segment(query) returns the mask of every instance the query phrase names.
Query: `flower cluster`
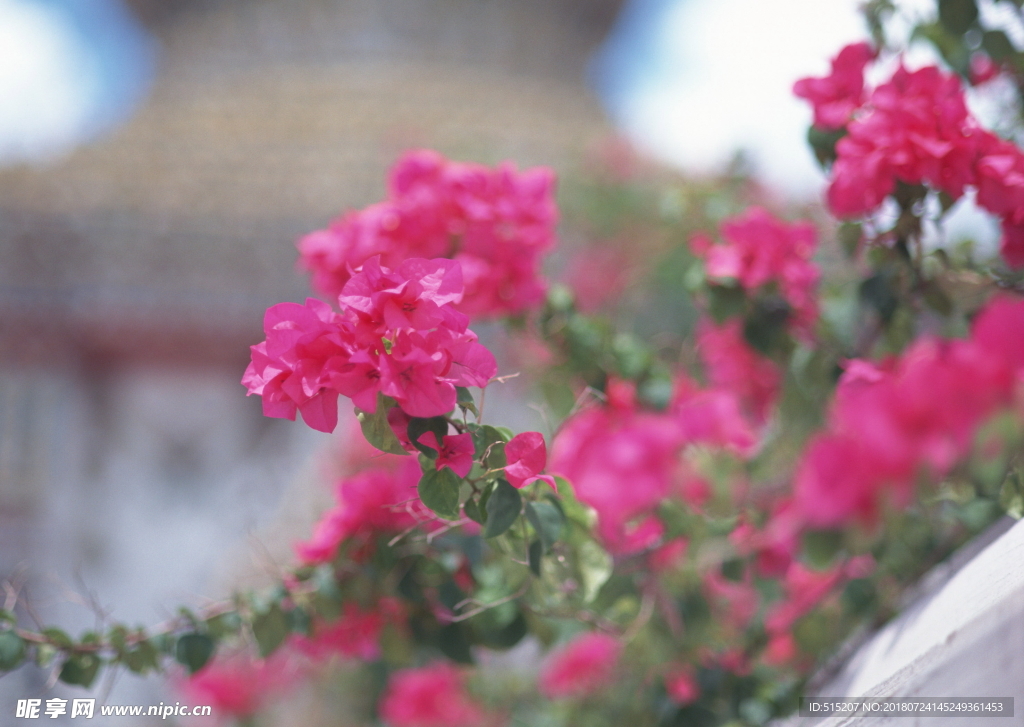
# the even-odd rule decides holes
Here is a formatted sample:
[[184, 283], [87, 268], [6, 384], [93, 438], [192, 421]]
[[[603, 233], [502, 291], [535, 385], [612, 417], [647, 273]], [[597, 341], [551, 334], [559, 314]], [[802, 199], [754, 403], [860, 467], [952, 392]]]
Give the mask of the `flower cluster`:
[[421, 475], [419, 464], [413, 458], [404, 458], [396, 471], [370, 469], [343, 480], [336, 487], [337, 504], [325, 512], [316, 525], [310, 540], [296, 544], [295, 551], [300, 561], [307, 565], [331, 562], [342, 543], [349, 542], [354, 546], [348, 557], [359, 559], [372, 544], [373, 535], [400, 532], [427, 518], [427, 512], [416, 497], [416, 487]]
[[453, 665], [440, 662], [436, 662], [424, 667], [399, 670], [391, 675], [379, 707], [380, 716], [392, 727], [479, 727], [491, 721], [486, 711], [466, 694], [464, 674]]
[[608, 385], [608, 405], [589, 407], [567, 421], [555, 439], [551, 469], [569, 479], [579, 500], [593, 508], [598, 514], [597, 532], [608, 549], [619, 554], [633, 553], [655, 546], [665, 534], [663, 524], [653, 513], [666, 498], [679, 498], [695, 506], [707, 498], [708, 485], [680, 459], [684, 446], [697, 443], [748, 453], [756, 440], [735, 396], [728, 391], [700, 389], [688, 379], [680, 378], [674, 400], [664, 413], [641, 409], [631, 384], [613, 380]]
[[782, 377], [778, 367], [773, 361], [757, 353], [744, 341], [740, 322], [737, 318], [718, 327], [707, 321], [699, 327], [697, 339], [700, 354], [706, 368], [709, 382], [714, 388], [734, 393], [742, 407], [758, 422], [764, 421], [778, 396]]
[[392, 397], [409, 416], [426, 417], [445, 414], [456, 406], [456, 386], [485, 386], [497, 371], [495, 359], [468, 328], [468, 318], [453, 307], [463, 295], [462, 271], [458, 261], [409, 259], [390, 269], [381, 266], [379, 256], [368, 260], [347, 281], [338, 299], [343, 313], [336, 313], [325, 303], [309, 298], [305, 305], [284, 302], [267, 309], [264, 324], [267, 340], [252, 347], [252, 361], [241, 381], [252, 394], [262, 395], [265, 415], [294, 419], [298, 409], [309, 426], [321, 431], [332, 432], [337, 424], [337, 401], [339, 394], [347, 396], [362, 410], [375, 413], [379, 394]]
[[[848, 122], [846, 135], [838, 141], [827, 200], [831, 211], [839, 217], [853, 217], [873, 212], [895, 190], [897, 182], [912, 184], [925, 183], [957, 200], [969, 185], [978, 188], [978, 204], [1001, 218], [1003, 229], [1002, 254], [1008, 265], [1024, 267], [1024, 155], [1017, 146], [980, 127], [968, 110], [959, 78], [930, 65], [913, 72], [900, 65], [890, 80], [874, 89]], [[803, 79], [795, 86], [795, 93], [814, 102], [816, 122], [821, 114], [827, 117], [833, 129], [840, 115], [831, 113], [827, 98], [841, 96], [851, 104], [855, 96], [846, 93], [855, 85], [834, 75], [820, 79]], [[860, 58], [864, 53], [852, 46], [845, 48], [833, 65], [846, 56]]]
[[539, 678], [540, 692], [550, 699], [583, 697], [597, 693], [614, 682], [616, 667], [621, 655], [623, 646], [620, 640], [608, 634], [589, 632], [581, 635], [550, 653], [542, 666]]
[[811, 260], [817, 246], [816, 234], [812, 225], [805, 222], [788, 224], [775, 218], [763, 208], [755, 207], [721, 225], [723, 244], [715, 244], [705, 235], [695, 235], [690, 244], [692, 251], [705, 261], [706, 274], [715, 282], [735, 282], [751, 295], [771, 285], [775, 286], [792, 311], [792, 323], [799, 329], [809, 330], [817, 316], [816, 292], [820, 274], [818, 268]]
[[795, 501], [805, 521], [815, 527], [831, 527], [855, 520], [872, 521], [885, 500], [900, 507], [909, 503], [917, 477], [923, 470], [934, 477], [942, 477], [953, 465], [969, 453], [977, 428], [1000, 408], [1011, 404], [1024, 359], [1024, 302], [999, 297], [976, 318], [969, 340], [921, 339], [900, 356], [878, 364], [862, 360], [850, 361], [837, 389], [827, 431], [815, 437], [804, 454], [795, 479]]
[[330, 298], [340, 294], [354, 271], [375, 255], [382, 255], [382, 264], [393, 267], [410, 258], [451, 257], [462, 266], [466, 294], [457, 307], [469, 316], [494, 316], [520, 313], [541, 301], [546, 288], [539, 271], [541, 258], [553, 245], [557, 212], [553, 199], [554, 175], [547, 167], [518, 172], [509, 162], [492, 169], [480, 165], [451, 162], [435, 152], [420, 150], [407, 153], [391, 170], [388, 200], [338, 218], [327, 228], [299, 239], [300, 265], [311, 272], [314, 289]]

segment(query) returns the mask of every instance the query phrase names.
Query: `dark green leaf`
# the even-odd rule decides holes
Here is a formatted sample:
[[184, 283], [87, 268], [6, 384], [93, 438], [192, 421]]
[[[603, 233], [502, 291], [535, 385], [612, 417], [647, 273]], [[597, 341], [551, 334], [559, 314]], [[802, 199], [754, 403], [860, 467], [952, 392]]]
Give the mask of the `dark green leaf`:
[[8, 610], [0, 609], [0, 624], [6, 623], [15, 624], [17, 619], [15, 614]]
[[207, 633], [214, 639], [218, 639], [238, 632], [241, 627], [242, 622], [240, 616], [235, 612], [227, 612], [207, 619], [206, 624]]
[[939, 20], [945, 29], [956, 36], [961, 36], [978, 20], [978, 10], [974, 0], [938, 0]]
[[525, 618], [521, 612], [517, 612], [515, 617], [511, 622], [499, 628], [493, 629], [478, 628], [481, 643], [488, 648], [502, 650], [511, 648], [524, 638], [528, 632], [528, 626]]
[[444, 417], [439, 416], [428, 418], [412, 418], [408, 425], [408, 434], [410, 442], [421, 452], [432, 460], [438, 456], [438, 450], [419, 442], [419, 438], [428, 431], [434, 433], [439, 446], [443, 443], [443, 437], [448, 433], [448, 423]]
[[252, 629], [258, 645], [260, 655], [265, 658], [272, 654], [284, 641], [289, 632], [287, 619], [279, 606], [275, 603], [267, 610], [255, 616], [252, 623]]
[[26, 651], [25, 643], [23, 639], [12, 631], [0, 631], [0, 671], [11, 671], [20, 665], [24, 659]]
[[863, 236], [862, 225], [858, 223], [844, 222], [839, 226], [837, 234], [840, 243], [847, 256], [853, 258], [859, 249], [860, 244]]
[[205, 666], [215, 651], [215, 642], [206, 635], [198, 633], [183, 634], [178, 640], [175, 652], [175, 659], [187, 668], [190, 674], [194, 674]]
[[53, 627], [43, 629], [42, 634], [47, 637], [50, 643], [59, 648], [72, 648], [73, 642], [69, 635], [60, 629]]
[[538, 539], [530, 543], [528, 550], [528, 559], [529, 567], [535, 576], [539, 577], [541, 574], [541, 560], [544, 550], [542, 542]]
[[790, 307], [785, 300], [777, 296], [770, 296], [757, 301], [752, 312], [744, 320], [743, 332], [745, 340], [756, 350], [766, 355], [781, 351], [789, 340], [787, 324], [791, 313]]
[[549, 502], [531, 502], [526, 505], [526, 515], [529, 522], [537, 533], [543, 545], [545, 553], [550, 551], [551, 547], [560, 539], [564, 522], [564, 517], [560, 508]]
[[836, 143], [848, 133], [845, 128], [837, 129], [825, 129], [811, 125], [807, 133], [807, 141], [820, 165], [827, 168], [837, 158], [836, 149]]
[[459, 622], [445, 625], [438, 631], [438, 645], [444, 655], [456, 662], [466, 664], [473, 664], [473, 659], [470, 647], [471, 643], [464, 623]]
[[875, 587], [870, 579], [852, 579], [846, 585], [843, 591], [842, 600], [849, 612], [858, 616], [864, 614], [870, 610], [875, 603], [877, 596]]
[[463, 504], [463, 509], [467, 517], [481, 525], [485, 523], [486, 519], [486, 511], [480, 508], [479, 502], [474, 498], [470, 498]]
[[101, 666], [101, 659], [93, 653], [74, 653], [69, 656], [62, 666], [59, 676], [60, 680], [68, 684], [82, 686], [86, 688], [91, 686]]
[[483, 534], [483, 538], [492, 538], [500, 535], [507, 531], [517, 519], [522, 509], [522, 499], [517, 489], [513, 487], [505, 479], [499, 479], [486, 505], [487, 519]]
[[475, 449], [475, 457], [480, 460], [487, 455], [484, 465], [490, 469], [497, 469], [505, 466], [504, 445], [511, 437], [506, 438], [503, 432], [497, 428], [485, 424], [473, 433]]
[[308, 636], [313, 635], [313, 622], [307, 610], [303, 608], [296, 607], [286, 612], [286, 617], [290, 631]]
[[388, 410], [396, 406], [396, 401], [379, 393], [376, 410], [373, 414], [356, 409], [356, 415], [360, 423], [363, 434], [367, 441], [376, 448], [384, 452], [402, 455], [408, 454], [393, 431], [387, 419]]
[[744, 563], [742, 559], [738, 558], [733, 558], [722, 562], [720, 569], [721, 574], [725, 579], [736, 582], [743, 580], [744, 568]]
[[144, 640], [137, 643], [135, 647], [125, 655], [123, 661], [132, 672], [142, 674], [149, 670], [155, 670], [158, 665], [158, 651], [148, 640]]
[[449, 520], [455, 520], [459, 518], [459, 492], [462, 480], [448, 466], [440, 469], [425, 473], [418, 484], [418, 493], [422, 503], [439, 516]]
[[862, 300], [876, 310], [883, 322], [888, 323], [892, 318], [899, 304], [899, 299], [894, 286], [893, 275], [886, 270], [882, 270], [863, 281], [860, 286], [859, 293]]

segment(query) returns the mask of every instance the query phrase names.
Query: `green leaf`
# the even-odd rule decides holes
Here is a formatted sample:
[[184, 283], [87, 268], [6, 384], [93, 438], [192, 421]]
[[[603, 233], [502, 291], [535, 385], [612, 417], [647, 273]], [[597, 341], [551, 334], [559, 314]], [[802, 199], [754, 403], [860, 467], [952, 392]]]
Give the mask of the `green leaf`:
[[543, 545], [544, 552], [549, 552], [554, 544], [560, 539], [564, 522], [564, 517], [560, 509], [549, 502], [531, 502], [526, 505], [526, 515], [527, 519], [537, 533]]
[[237, 633], [241, 627], [242, 623], [241, 617], [237, 613], [232, 611], [214, 616], [206, 620], [206, 628], [207, 632], [212, 638], [217, 639]]
[[846, 585], [842, 594], [842, 600], [848, 611], [856, 616], [864, 615], [875, 605], [877, 598], [877, 593], [873, 582], [868, 579], [851, 579]]
[[498, 628], [477, 628], [481, 643], [488, 648], [500, 650], [510, 649], [525, 637], [528, 632], [528, 624], [522, 613], [517, 610], [516, 615], [510, 622]]
[[863, 237], [863, 231], [862, 224], [858, 222], [844, 222], [839, 227], [837, 231], [837, 237], [846, 255], [851, 258], [855, 257]]
[[4, 609], [0, 609], [0, 624], [8, 623], [14, 625], [17, 620], [16, 616], [13, 612]]
[[506, 464], [504, 452], [504, 445], [511, 437], [506, 438], [503, 432], [497, 428], [489, 425], [484, 425], [472, 433], [475, 447], [475, 458], [481, 461], [487, 454], [484, 464], [489, 469], [496, 469], [503, 468]]
[[439, 450], [418, 442], [419, 438], [427, 432], [433, 432], [439, 445], [443, 443], [443, 437], [448, 433], [448, 422], [443, 416], [427, 418], [419, 418], [415, 417], [410, 420], [408, 427], [408, 434], [410, 442], [421, 452], [432, 460], [437, 458]]
[[720, 569], [721, 574], [725, 579], [736, 582], [743, 580], [744, 568], [744, 561], [740, 558], [733, 558], [722, 562]]
[[418, 484], [418, 493], [422, 503], [439, 516], [449, 520], [457, 520], [459, 516], [459, 492], [462, 480], [448, 466], [440, 469], [425, 473]]
[[394, 400], [379, 393], [378, 394], [376, 411], [372, 414], [358, 409], [355, 410], [364, 436], [371, 445], [384, 452], [402, 455], [408, 454], [401, 444], [387, 420], [387, 414], [389, 410], [397, 405]]
[[257, 614], [252, 623], [252, 629], [258, 645], [260, 655], [265, 658], [272, 654], [284, 641], [289, 632], [287, 620], [281, 609], [277, 604], [273, 604], [267, 611]]
[[82, 686], [86, 688], [90, 687], [95, 679], [102, 662], [98, 656], [92, 653], [74, 653], [69, 656], [62, 666], [59, 676], [60, 680], [68, 684]]
[[823, 167], [827, 167], [837, 158], [836, 143], [847, 134], [847, 130], [843, 128], [836, 130], [810, 126], [807, 133], [807, 141], [819, 163]]
[[194, 674], [206, 665], [215, 651], [215, 642], [205, 634], [195, 633], [187, 633], [178, 638], [175, 651], [175, 659], [189, 670], [189, 674]]
[[149, 670], [155, 670], [158, 665], [158, 652], [154, 645], [147, 640], [144, 640], [137, 643], [134, 649], [128, 652], [122, 660], [131, 671], [138, 674], [142, 674]]
[[791, 314], [791, 309], [789, 305], [783, 298], [776, 296], [769, 296], [756, 302], [754, 308], [744, 321], [743, 332], [745, 340], [756, 350], [763, 354], [768, 355], [782, 350], [789, 339], [787, 324]]
[[26, 651], [25, 643], [22, 638], [12, 631], [0, 631], [0, 671], [10, 671], [16, 668], [23, 662]]
[[957, 36], [961, 36], [978, 20], [978, 10], [974, 0], [939, 0], [938, 7], [939, 21], [946, 30]]
[[42, 633], [55, 647], [67, 649], [73, 647], [73, 641], [67, 633], [58, 628], [52, 627], [43, 629]]
[[517, 519], [522, 509], [522, 499], [517, 489], [503, 479], [499, 479], [486, 505], [487, 520], [482, 534], [484, 538], [492, 538], [500, 535], [507, 531]]
[[1006, 513], [1015, 519], [1020, 520], [1024, 515], [1024, 483], [1018, 471], [1015, 470], [1010, 472], [1004, 481], [1000, 490], [999, 497], [999, 503]]
[[802, 535], [803, 551], [809, 564], [814, 568], [821, 570], [828, 568], [833, 562], [843, 546], [843, 535], [841, 531], [835, 530], [809, 530]]
[[463, 409], [472, 412], [474, 416], [479, 417], [479, 413], [475, 405], [474, 398], [469, 389], [465, 387], [456, 387], [457, 399], [458, 406]]
[[474, 498], [470, 498], [463, 504], [463, 509], [467, 517], [481, 525], [485, 524], [486, 518], [486, 511], [481, 508], [479, 502]]
[[445, 625], [438, 631], [438, 645], [444, 655], [456, 662], [464, 664], [474, 664], [471, 649], [471, 643], [467, 633], [465, 624], [460, 622]]
[[529, 567], [535, 576], [539, 577], [541, 574], [541, 560], [544, 550], [542, 542], [538, 539], [530, 543], [528, 550], [528, 559]]

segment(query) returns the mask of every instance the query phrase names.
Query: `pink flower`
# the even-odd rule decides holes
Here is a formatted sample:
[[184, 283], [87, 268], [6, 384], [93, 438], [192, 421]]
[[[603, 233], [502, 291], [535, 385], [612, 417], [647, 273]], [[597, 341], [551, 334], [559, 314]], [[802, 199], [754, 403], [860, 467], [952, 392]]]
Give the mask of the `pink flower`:
[[589, 632], [552, 651], [542, 665], [539, 680], [540, 692], [549, 699], [585, 697], [596, 693], [614, 682], [616, 666], [622, 651], [622, 644], [618, 639], [606, 634]]
[[749, 578], [744, 581], [733, 581], [724, 577], [715, 569], [705, 574], [703, 581], [706, 592], [712, 603], [716, 604], [716, 615], [725, 624], [734, 630], [742, 630], [746, 628], [757, 611], [760, 600], [759, 593]]
[[475, 727], [487, 723], [488, 717], [484, 710], [465, 693], [463, 674], [455, 667], [447, 663], [436, 662], [425, 667], [399, 670], [392, 674], [380, 703], [380, 716], [391, 727]]
[[506, 479], [517, 489], [526, 486], [537, 480], [542, 480], [554, 488], [555, 484], [553, 477], [539, 474], [545, 469], [547, 461], [547, 450], [543, 435], [538, 432], [523, 432], [512, 438], [505, 446], [505, 453], [507, 464], [505, 468]]
[[768, 644], [763, 654], [763, 659], [766, 664], [776, 667], [784, 666], [793, 662], [796, 658], [798, 654], [798, 650], [796, 642], [792, 635], [786, 632], [778, 632], [770, 636]]
[[700, 689], [696, 680], [693, 667], [689, 665], [675, 665], [665, 676], [665, 685], [668, 696], [678, 705], [685, 705], [696, 701], [700, 694]]
[[945, 74], [932, 65], [911, 73], [901, 66], [889, 82], [877, 87], [871, 94], [864, 110], [848, 126], [848, 134], [836, 144], [837, 159], [832, 169], [832, 182], [828, 192], [828, 202], [833, 213], [841, 217], [849, 217], [873, 211], [893, 190], [897, 180], [912, 184], [925, 182], [957, 199], [975, 178], [974, 165], [985, 136], [968, 112], [958, 77]]
[[744, 340], [740, 320], [733, 320], [717, 327], [706, 320], [699, 326], [697, 339], [700, 354], [705, 364], [710, 382], [716, 388], [734, 393], [755, 421], [764, 422], [781, 389], [781, 373], [773, 361], [755, 352]]
[[402, 531], [418, 522], [426, 512], [416, 497], [416, 486], [420, 477], [419, 465], [413, 458], [404, 458], [397, 471], [381, 470], [367, 470], [340, 482], [336, 491], [338, 505], [326, 512], [315, 527], [312, 540], [295, 544], [295, 550], [301, 562], [310, 565], [332, 561], [341, 543], [355, 538], [361, 544], [368, 543], [373, 534]]
[[375, 413], [379, 393], [393, 398], [408, 416], [429, 417], [448, 413], [456, 404], [456, 386], [485, 386], [498, 370], [494, 357], [467, 328], [468, 318], [453, 307], [462, 297], [462, 272], [458, 263], [443, 259], [408, 259], [392, 270], [381, 266], [379, 256], [371, 258], [349, 277], [338, 300], [344, 311], [336, 314], [324, 303], [309, 298], [305, 306], [285, 302], [268, 310], [265, 321], [266, 341], [252, 348], [252, 361], [242, 380], [249, 392], [263, 397], [265, 415], [294, 419], [296, 410], [301, 411], [307, 424], [322, 431], [332, 431], [337, 423], [337, 399], [340, 394], [350, 397], [361, 410]]
[[846, 125], [852, 115], [864, 102], [864, 69], [876, 54], [869, 44], [862, 42], [845, 46], [831, 62], [831, 74], [821, 78], [805, 78], [796, 82], [793, 88], [794, 94], [811, 102], [814, 109], [814, 125], [824, 129], [839, 129]]
[[385, 624], [396, 619], [401, 608], [399, 602], [389, 599], [385, 599], [371, 608], [364, 610], [354, 603], [346, 603], [342, 614], [334, 621], [317, 623], [312, 636], [294, 635], [291, 639], [291, 644], [314, 661], [323, 661], [336, 654], [341, 656], [368, 661], [376, 660], [380, 655], [379, 637]]
[[433, 152], [420, 150], [406, 153], [391, 170], [387, 200], [336, 219], [327, 229], [314, 232], [299, 240], [300, 265], [311, 272], [315, 289], [333, 298], [344, 288], [352, 273], [372, 257], [380, 254], [383, 266], [395, 267], [405, 259], [448, 257], [460, 263], [465, 285], [465, 296], [455, 303], [463, 313], [475, 316], [516, 314], [542, 301], [546, 286], [539, 272], [541, 258], [553, 245], [557, 212], [553, 199], [554, 176], [546, 167], [519, 172], [508, 162], [495, 168], [452, 162]]
[[775, 283], [793, 312], [793, 323], [798, 329], [809, 330], [817, 316], [816, 290], [820, 274], [818, 268], [811, 260], [817, 246], [816, 234], [813, 226], [805, 222], [789, 224], [776, 219], [764, 209], [753, 207], [738, 217], [725, 221], [721, 227], [724, 244], [713, 245], [705, 236], [698, 236], [691, 244], [694, 254], [705, 259], [706, 270], [709, 277], [724, 282], [734, 280], [745, 290], [752, 293], [771, 283]]
[[631, 553], [654, 545], [661, 536], [660, 524], [650, 516], [659, 503], [674, 492], [679, 466], [679, 451], [684, 443], [678, 425], [671, 415], [636, 411], [631, 395], [616, 385], [609, 385], [610, 402], [620, 401], [621, 406], [593, 407], [580, 412], [565, 423], [554, 442], [550, 469], [570, 480], [579, 499], [596, 510], [598, 515], [597, 531], [607, 548], [617, 553]]
[[826, 596], [833, 591], [843, 581], [845, 574], [842, 566], [837, 566], [827, 571], [812, 571], [798, 562], [792, 562], [786, 574], [783, 585], [786, 597], [784, 601], [773, 606], [765, 618], [765, 626], [770, 634], [788, 632], [796, 621], [810, 611]]
[[436, 434], [428, 431], [419, 437], [419, 442], [438, 451], [438, 456], [434, 463], [437, 471], [446, 466], [453, 470], [460, 477], [466, 477], [472, 468], [475, 449], [472, 434], [448, 435], [442, 437], [442, 443], [438, 444]]
[[193, 704], [211, 705], [214, 714], [242, 718], [251, 716], [264, 707], [269, 700], [292, 685], [299, 675], [299, 664], [286, 650], [279, 650], [266, 659], [256, 659], [245, 653], [238, 653], [228, 656], [218, 655], [196, 673], [178, 683], [179, 687]]

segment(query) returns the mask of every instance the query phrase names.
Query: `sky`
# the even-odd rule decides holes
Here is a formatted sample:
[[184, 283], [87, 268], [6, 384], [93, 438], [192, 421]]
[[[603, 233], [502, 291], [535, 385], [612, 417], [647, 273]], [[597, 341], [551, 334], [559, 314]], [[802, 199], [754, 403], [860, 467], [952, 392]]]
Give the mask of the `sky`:
[[27, 162], [45, 162], [56, 159], [82, 141], [92, 137], [125, 116], [145, 94], [152, 77], [156, 55], [156, 45], [117, 0], [0, 0], [0, 165]]

